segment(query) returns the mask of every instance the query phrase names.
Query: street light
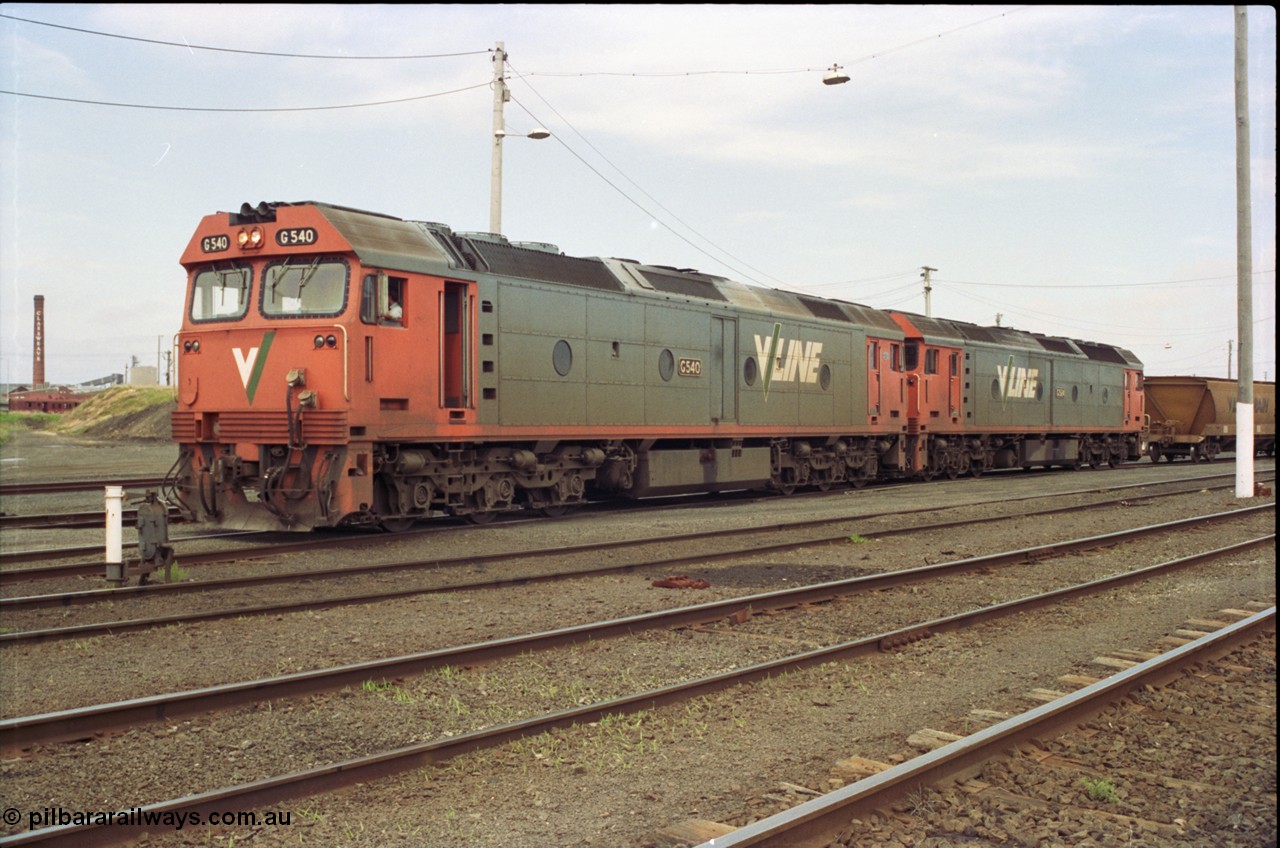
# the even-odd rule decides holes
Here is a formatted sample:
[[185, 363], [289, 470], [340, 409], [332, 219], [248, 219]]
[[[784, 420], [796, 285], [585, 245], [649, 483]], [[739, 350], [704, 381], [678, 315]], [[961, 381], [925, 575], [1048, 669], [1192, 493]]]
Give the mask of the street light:
[[550, 137], [551, 133], [544, 128], [538, 127], [526, 134], [511, 134], [506, 131], [503, 111], [505, 102], [510, 98], [504, 79], [506, 55], [503, 42], [497, 42], [494, 57], [494, 100], [492, 137], [490, 225], [490, 233], [501, 234], [502, 155], [502, 142], [505, 137], [523, 137], [538, 140]]
[[834, 64], [824, 77], [823, 82], [826, 85], [834, 85], [846, 83], [850, 81], [850, 77], [844, 73], [840, 65]]

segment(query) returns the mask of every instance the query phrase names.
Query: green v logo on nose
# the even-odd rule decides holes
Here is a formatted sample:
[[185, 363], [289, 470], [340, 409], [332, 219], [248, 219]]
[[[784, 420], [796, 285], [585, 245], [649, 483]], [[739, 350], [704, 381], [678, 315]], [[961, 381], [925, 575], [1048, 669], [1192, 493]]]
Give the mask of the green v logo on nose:
[[247, 354], [239, 348], [233, 348], [233, 353], [240, 376], [246, 392], [249, 403], [252, 404], [267, 357], [271, 345], [275, 335], [275, 331], [269, 331], [264, 334], [261, 346], [249, 348]]

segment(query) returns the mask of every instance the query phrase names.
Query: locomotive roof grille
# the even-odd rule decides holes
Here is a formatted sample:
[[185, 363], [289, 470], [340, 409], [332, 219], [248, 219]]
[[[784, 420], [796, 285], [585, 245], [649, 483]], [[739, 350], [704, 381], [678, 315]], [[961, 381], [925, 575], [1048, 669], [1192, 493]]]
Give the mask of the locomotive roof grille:
[[1119, 349], [1111, 346], [1076, 340], [1076, 344], [1090, 359], [1124, 365], [1131, 364], [1129, 359], [1125, 357]]
[[608, 291], [623, 292], [623, 287], [601, 260], [580, 258], [493, 242], [468, 239], [461, 239], [464, 255], [475, 254], [487, 268], [487, 272], [500, 276], [510, 276]]
[[1070, 342], [1064, 339], [1059, 339], [1040, 336], [1035, 336], [1041, 345], [1047, 350], [1060, 353], [1073, 354], [1078, 354], [1078, 352]]
[[799, 301], [816, 317], [852, 323], [852, 320], [839, 305], [831, 301], [820, 300], [803, 296], [798, 296]]
[[989, 332], [985, 328], [974, 325], [957, 322], [954, 325], [964, 338], [968, 340], [996, 343], [998, 340]]
[[686, 275], [675, 275], [665, 274], [649, 269], [640, 269], [639, 273], [650, 283], [655, 290], [687, 296], [697, 297], [710, 300], [728, 301], [726, 297], [721, 293], [716, 285], [711, 279]]

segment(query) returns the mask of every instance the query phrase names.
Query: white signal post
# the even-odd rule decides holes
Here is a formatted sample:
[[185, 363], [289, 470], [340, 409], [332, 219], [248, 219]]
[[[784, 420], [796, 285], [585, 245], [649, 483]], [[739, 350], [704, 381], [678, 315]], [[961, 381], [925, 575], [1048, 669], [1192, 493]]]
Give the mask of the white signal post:
[[106, 486], [104, 491], [105, 513], [105, 560], [108, 576], [111, 576], [114, 565], [117, 575], [122, 574], [120, 567], [123, 561], [122, 554], [122, 512], [123, 486]]

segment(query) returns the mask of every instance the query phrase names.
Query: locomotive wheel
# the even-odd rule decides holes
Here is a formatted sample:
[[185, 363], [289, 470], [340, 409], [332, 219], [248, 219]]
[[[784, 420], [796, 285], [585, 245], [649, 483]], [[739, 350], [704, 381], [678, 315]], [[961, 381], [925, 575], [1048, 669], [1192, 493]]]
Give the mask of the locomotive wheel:
[[957, 479], [960, 475], [960, 469], [950, 466], [946, 470], [946, 475], [949, 480], [953, 480]]
[[391, 533], [401, 533], [410, 529], [415, 524], [415, 519], [407, 516], [395, 516], [399, 511], [399, 498], [395, 486], [389, 479], [380, 475], [375, 482], [375, 509], [382, 517], [378, 521], [378, 526], [385, 531]]
[[1162, 453], [1159, 445], [1152, 444], [1149, 449], [1149, 453], [1152, 461], [1154, 464], [1160, 460]]
[[394, 534], [403, 533], [409, 530], [414, 526], [415, 520], [411, 518], [403, 517], [405, 518], [387, 519], [382, 519], [379, 523], [379, 527], [386, 532]]
[[469, 522], [474, 524], [481, 525], [489, 523], [499, 514], [495, 511], [486, 511], [469, 512], [466, 517]]
[[541, 515], [552, 518], [561, 517], [569, 513], [572, 506], [565, 504], [559, 505], [555, 505], [542, 507], [538, 510]]

